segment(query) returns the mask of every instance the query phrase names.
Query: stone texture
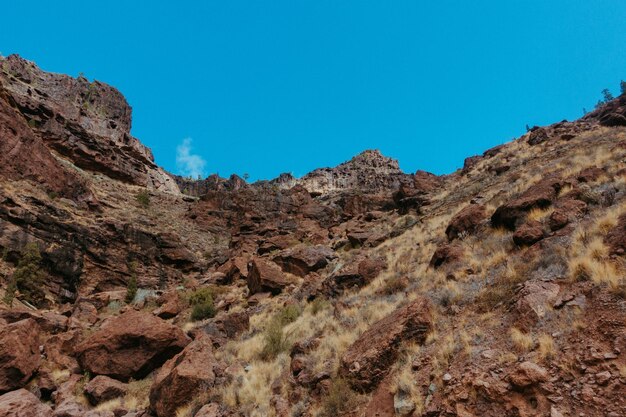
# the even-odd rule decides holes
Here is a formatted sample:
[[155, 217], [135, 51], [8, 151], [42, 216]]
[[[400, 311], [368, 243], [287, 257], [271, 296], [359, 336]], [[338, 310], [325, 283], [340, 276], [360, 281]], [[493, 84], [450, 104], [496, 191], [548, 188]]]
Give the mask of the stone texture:
[[172, 325], [148, 313], [131, 310], [104, 324], [102, 328], [76, 347], [76, 356], [82, 368], [89, 371], [94, 375], [105, 375], [122, 380], [127, 380], [131, 378], [141, 378], [179, 352], [188, 344], [189, 340], [178, 327]]
[[486, 217], [486, 211], [484, 206], [480, 204], [470, 204], [464, 208], [453, 217], [447, 227], [445, 233], [450, 241], [458, 237], [462, 234], [471, 234], [482, 224]]
[[52, 417], [53, 415], [52, 409], [48, 405], [42, 404], [35, 395], [24, 389], [19, 389], [0, 396], [0, 417]]
[[127, 387], [124, 383], [103, 375], [98, 375], [85, 385], [84, 392], [89, 401], [94, 405], [116, 398], [124, 396], [127, 391]]
[[24, 386], [38, 369], [40, 363], [39, 344], [39, 327], [33, 319], [26, 319], [8, 325], [0, 326], [0, 392], [10, 391]]
[[283, 271], [302, 277], [319, 270], [324, 267], [337, 256], [333, 250], [325, 246], [319, 245], [309, 246], [305, 245], [289, 249], [279, 254], [273, 258], [273, 261], [281, 267]]
[[355, 389], [368, 391], [374, 388], [387, 373], [396, 359], [399, 345], [403, 340], [410, 340], [417, 343], [424, 342], [427, 333], [433, 326], [433, 318], [429, 301], [423, 298], [418, 298], [405, 306], [400, 308], [374, 324], [354, 342], [342, 356], [340, 366], [340, 374], [347, 379]]
[[289, 275], [283, 272], [276, 264], [256, 257], [249, 265], [249, 271], [247, 279], [248, 288], [251, 295], [260, 292], [270, 292], [274, 294], [280, 293], [285, 287], [295, 282]]
[[209, 337], [200, 337], [192, 342], [180, 353], [165, 363], [156, 375], [150, 391], [150, 407], [158, 417], [169, 417], [175, 414], [176, 409], [188, 403], [200, 394], [205, 392], [215, 384], [216, 373], [220, 373], [218, 363], [213, 354], [213, 350]]

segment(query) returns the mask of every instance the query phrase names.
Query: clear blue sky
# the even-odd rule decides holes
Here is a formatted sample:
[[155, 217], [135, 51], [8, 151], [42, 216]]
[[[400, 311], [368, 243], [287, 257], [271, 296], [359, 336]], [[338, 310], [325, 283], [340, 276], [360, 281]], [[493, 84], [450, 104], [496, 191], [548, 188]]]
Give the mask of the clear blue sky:
[[[407, 173], [420, 169], [446, 174], [461, 166], [464, 158], [524, 133], [524, 125], [543, 124], [580, 117], [583, 107], [591, 109], [606, 86], [617, 95], [620, 79], [626, 79], [626, 1], [613, 0], [373, 1], [358, 0], [186, 1], [3, 1], [0, 29], [0, 53], [18, 53], [50, 71], [84, 75], [118, 87], [134, 109], [133, 133], [153, 150], [157, 162], [173, 173], [202, 168], [205, 174], [250, 173], [251, 179], [270, 178], [287, 171], [299, 176], [317, 167], [336, 165], [366, 148], [376, 148], [398, 160]], [[186, 158], [176, 163], [177, 147], [185, 143]]]

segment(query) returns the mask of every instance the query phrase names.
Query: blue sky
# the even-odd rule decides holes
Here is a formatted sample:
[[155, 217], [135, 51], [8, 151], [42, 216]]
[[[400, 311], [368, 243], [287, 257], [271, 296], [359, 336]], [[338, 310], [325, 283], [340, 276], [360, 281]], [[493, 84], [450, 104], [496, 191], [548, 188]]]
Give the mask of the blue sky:
[[581, 117], [583, 107], [592, 109], [604, 87], [618, 93], [620, 79], [626, 79], [626, 2], [614, 0], [374, 1], [359, 0], [187, 1], [3, 1], [0, 31], [0, 53], [18, 53], [48, 71], [85, 75], [117, 87], [134, 107], [133, 133], [153, 150], [157, 162], [174, 173], [249, 173], [251, 179], [272, 178], [285, 171], [299, 176], [317, 167], [336, 165], [365, 149], [376, 148], [398, 160], [407, 173], [420, 169], [446, 174], [461, 166], [464, 158], [522, 134], [525, 126]]

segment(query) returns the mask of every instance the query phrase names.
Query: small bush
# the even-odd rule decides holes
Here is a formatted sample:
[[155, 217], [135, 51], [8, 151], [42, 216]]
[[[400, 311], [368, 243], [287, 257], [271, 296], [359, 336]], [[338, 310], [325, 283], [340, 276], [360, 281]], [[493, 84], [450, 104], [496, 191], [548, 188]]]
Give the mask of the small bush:
[[5, 301], [8, 305], [12, 302], [15, 291], [18, 290], [23, 294], [25, 300], [37, 306], [41, 306], [45, 299], [45, 294], [43, 290], [44, 273], [41, 267], [41, 256], [38, 246], [34, 243], [29, 243], [24, 248], [22, 256], [18, 262], [17, 267], [13, 275], [5, 296]]
[[318, 297], [313, 300], [310, 304], [311, 312], [314, 316], [321, 312], [330, 306], [330, 302], [326, 299], [322, 297]]
[[136, 200], [139, 204], [140, 206], [144, 208], [144, 209], [149, 207], [150, 203], [150, 196], [147, 190], [143, 190], [136, 194]]
[[129, 304], [133, 302], [136, 296], [138, 288], [137, 278], [136, 271], [136, 265], [133, 261], [129, 266], [130, 277], [127, 286], [127, 290], [125, 298], [125, 302]]
[[391, 295], [406, 289], [408, 285], [408, 281], [406, 278], [402, 278], [398, 276], [395, 276], [388, 279], [381, 290], [385, 295]]
[[191, 320], [196, 321], [214, 317], [216, 313], [216, 310], [214, 304], [214, 297], [213, 292], [209, 287], [204, 287], [196, 290], [189, 295], [188, 299], [189, 303], [192, 307]]
[[324, 399], [322, 405], [322, 411], [321, 415], [324, 417], [335, 417], [355, 408], [357, 400], [357, 396], [350, 388], [345, 380], [337, 378], [332, 381], [332, 384], [328, 394]]
[[277, 314], [274, 319], [278, 321], [282, 326], [284, 326], [295, 321], [299, 317], [301, 313], [301, 309], [299, 305], [295, 304], [290, 304], [281, 309]]

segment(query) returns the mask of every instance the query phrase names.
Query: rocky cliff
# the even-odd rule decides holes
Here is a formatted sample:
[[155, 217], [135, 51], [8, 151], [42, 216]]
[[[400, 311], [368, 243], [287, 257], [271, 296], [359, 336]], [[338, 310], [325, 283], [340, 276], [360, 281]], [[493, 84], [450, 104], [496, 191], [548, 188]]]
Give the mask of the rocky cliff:
[[369, 150], [334, 168], [318, 169], [298, 179], [284, 173], [277, 179], [250, 184], [236, 176], [194, 181], [171, 175], [156, 166], [148, 149], [130, 135], [131, 110], [121, 94], [106, 84], [41, 71], [34, 64], [13, 55], [0, 61], [0, 352], [0, 416], [202, 417], [231, 416], [623, 416], [626, 406], [626, 95], [613, 100], [580, 120], [533, 128], [520, 138], [467, 159], [463, 168], [447, 176], [402, 172], [396, 161]]

